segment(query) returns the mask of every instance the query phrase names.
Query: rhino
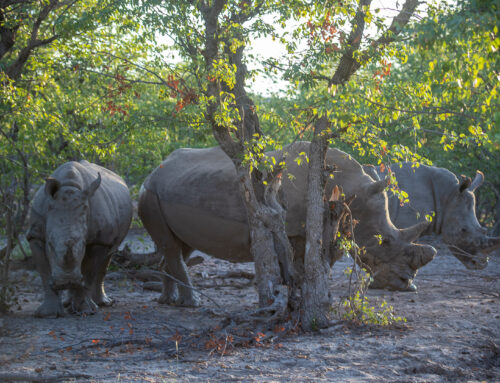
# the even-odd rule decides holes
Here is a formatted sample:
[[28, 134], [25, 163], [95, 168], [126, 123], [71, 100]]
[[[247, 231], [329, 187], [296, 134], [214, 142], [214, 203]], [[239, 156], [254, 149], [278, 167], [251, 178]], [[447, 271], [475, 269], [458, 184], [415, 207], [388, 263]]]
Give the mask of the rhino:
[[41, 277], [44, 295], [43, 302], [34, 313], [38, 317], [56, 317], [64, 315], [64, 306], [61, 299], [63, 291], [67, 291], [69, 310], [74, 313], [94, 313], [99, 306], [110, 306], [113, 301], [105, 294], [103, 282], [112, 254], [127, 234], [132, 218], [132, 203], [127, 185], [118, 175], [100, 166], [83, 160], [79, 162], [72, 161], [60, 165], [35, 194], [30, 211], [29, 230], [27, 236], [37, 269]]
[[[431, 225], [421, 234], [429, 234], [434, 233], [439, 234], [454, 256], [468, 269], [482, 269], [486, 267], [488, 262], [487, 254], [500, 247], [500, 237], [491, 237], [487, 235], [487, 229], [480, 226], [475, 213], [475, 190], [484, 182], [484, 175], [478, 170], [473, 180], [464, 176], [459, 180], [453, 173], [446, 169], [432, 166], [421, 165], [417, 167], [409, 161], [401, 166], [395, 165], [388, 168], [395, 174], [400, 189], [408, 193], [410, 203], [401, 206], [397, 196], [393, 195], [389, 198], [389, 210], [391, 219], [398, 228], [405, 228], [424, 220], [426, 215], [434, 214]], [[365, 165], [365, 171], [377, 179], [386, 175], [388, 170], [381, 171], [380, 167]]]
[[[245, 208], [240, 195], [235, 167], [220, 147], [202, 149], [179, 149], [170, 154], [146, 179], [141, 188], [139, 199], [138, 214], [157, 247], [164, 257], [166, 271], [182, 283], [177, 286], [173, 280], [165, 282], [159, 302], [190, 306], [199, 305], [197, 294], [190, 288], [191, 283], [184, 260], [196, 249], [213, 256], [233, 262], [252, 262], [249, 230]], [[367, 250], [363, 260], [373, 272], [376, 287], [385, 287], [401, 290], [414, 290], [412, 282], [417, 270], [431, 260], [437, 252], [430, 246], [410, 243], [428, 226], [426, 222], [404, 230], [398, 230], [390, 221], [387, 209], [387, 195], [384, 189], [388, 183], [384, 180], [376, 182], [364, 172], [360, 164], [345, 153], [336, 149], [327, 149], [327, 163], [338, 168], [334, 178], [328, 182], [326, 193], [330, 194], [335, 185], [341, 185], [346, 196], [357, 195], [351, 205], [352, 214], [359, 222], [355, 229], [356, 240]], [[310, 142], [296, 142], [285, 147], [281, 150], [267, 153], [280, 161], [284, 159], [286, 163], [281, 190], [283, 197], [287, 204], [286, 231], [294, 249], [296, 262], [303, 262], [305, 247], [306, 196], [308, 168], [304, 160], [301, 166], [295, 160], [302, 153], [309, 153]], [[378, 233], [385, 237], [381, 242], [377, 237]]]

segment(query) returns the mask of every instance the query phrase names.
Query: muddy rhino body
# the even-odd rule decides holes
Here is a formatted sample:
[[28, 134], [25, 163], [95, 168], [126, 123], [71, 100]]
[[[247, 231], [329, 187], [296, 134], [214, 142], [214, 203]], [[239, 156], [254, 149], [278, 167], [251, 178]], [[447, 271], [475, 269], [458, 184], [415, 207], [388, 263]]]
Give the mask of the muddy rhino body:
[[[193, 249], [234, 262], [251, 262], [249, 230], [245, 208], [241, 199], [235, 169], [232, 162], [219, 147], [205, 149], [180, 149], [175, 151], [147, 177], [141, 189], [139, 204], [139, 215], [160, 252], [164, 254], [167, 271], [185, 284], [191, 285], [184, 260]], [[339, 168], [334, 180], [330, 180], [327, 186], [327, 195], [337, 183], [342, 186], [346, 196], [357, 194], [351, 206], [354, 217], [360, 221], [356, 228], [356, 237], [367, 249], [366, 261], [375, 271], [375, 278], [380, 287], [389, 287], [395, 289], [412, 289], [412, 282], [417, 269], [432, 259], [436, 252], [432, 247], [411, 244], [412, 237], [416, 237], [426, 227], [425, 223], [406, 230], [397, 230], [388, 218], [385, 181], [376, 182], [362, 171], [362, 167], [347, 154], [335, 149], [328, 149], [327, 162]], [[310, 144], [306, 142], [299, 142], [285, 147], [282, 151], [267, 153], [279, 161], [284, 158], [287, 164], [286, 172], [294, 176], [290, 179], [287, 173], [283, 175], [282, 191], [287, 205], [286, 230], [295, 251], [296, 259], [303, 259], [305, 243], [306, 195], [308, 169], [305, 160], [300, 167], [295, 160], [302, 152], [308, 153]], [[187, 305], [198, 305], [196, 296], [191, 289], [171, 282], [166, 282], [159, 302]], [[382, 231], [388, 239], [382, 245], [374, 236]]]
[[64, 315], [64, 310], [60, 296], [63, 290], [69, 290], [69, 307], [72, 312], [94, 312], [98, 305], [109, 305], [113, 302], [104, 293], [103, 280], [112, 254], [127, 234], [132, 216], [132, 205], [128, 188], [122, 179], [114, 173], [104, 168], [86, 161], [66, 163], [57, 168], [37, 192], [32, 203], [30, 214], [30, 228], [27, 237], [43, 283], [44, 300], [35, 315], [43, 317]]
[[[424, 220], [426, 215], [434, 215], [431, 224], [422, 234], [436, 233], [441, 236], [454, 256], [470, 269], [481, 269], [487, 266], [488, 260], [487, 254], [500, 247], [500, 237], [491, 237], [487, 235], [487, 229], [482, 227], [477, 219], [475, 211], [475, 190], [484, 182], [484, 176], [479, 170], [473, 180], [463, 176], [459, 179], [447, 169], [431, 166], [421, 165], [417, 167], [411, 163], [403, 163], [401, 167], [397, 164], [389, 168], [395, 173], [399, 188], [407, 192], [411, 203], [401, 206], [396, 196], [391, 196], [389, 200], [389, 210], [391, 219], [398, 228], [408, 227]], [[387, 169], [381, 172], [379, 167], [365, 165], [365, 170], [375, 177], [386, 177]]]

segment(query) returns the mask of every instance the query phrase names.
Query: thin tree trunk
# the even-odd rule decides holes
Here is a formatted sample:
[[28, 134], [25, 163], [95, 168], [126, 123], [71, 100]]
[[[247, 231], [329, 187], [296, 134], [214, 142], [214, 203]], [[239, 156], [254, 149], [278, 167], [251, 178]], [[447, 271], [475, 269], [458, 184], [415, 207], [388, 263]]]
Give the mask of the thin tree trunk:
[[304, 329], [313, 329], [327, 327], [329, 321], [328, 314], [331, 304], [328, 281], [330, 276], [330, 266], [326, 259], [322, 256], [325, 252], [325, 246], [329, 246], [329, 243], [323, 243], [325, 204], [324, 198], [325, 188], [325, 159], [328, 143], [325, 131], [328, 121], [323, 117], [315, 124], [314, 138], [310, 145], [307, 202], [306, 231], [306, 245], [304, 263], [304, 276], [302, 288], [302, 299], [301, 304], [302, 312], [302, 325]]
[[[6, 214], [6, 228], [7, 244], [5, 248], [2, 252], [2, 257], [0, 260], [1, 277], [0, 296], [0, 313], [4, 313], [8, 311], [9, 307], [10, 294], [9, 287], [9, 271], [10, 259], [13, 246], [13, 223], [12, 206], [5, 206]], [[4, 196], [4, 200], [3, 202], [7, 205], [13, 202], [9, 195], [7, 194], [8, 197]]]

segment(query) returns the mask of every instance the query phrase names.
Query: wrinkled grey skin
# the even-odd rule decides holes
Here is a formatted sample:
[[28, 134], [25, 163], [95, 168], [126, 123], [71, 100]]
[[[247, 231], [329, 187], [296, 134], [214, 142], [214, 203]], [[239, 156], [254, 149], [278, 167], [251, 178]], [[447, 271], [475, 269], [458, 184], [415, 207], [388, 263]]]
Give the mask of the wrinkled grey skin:
[[[180, 149], [175, 151], [147, 177], [141, 189], [138, 213], [151, 237], [164, 256], [166, 271], [187, 285], [192, 285], [184, 261], [194, 248], [216, 257], [235, 262], [251, 262], [250, 239], [245, 208], [241, 200], [234, 165], [219, 147], [205, 149]], [[329, 164], [336, 164], [339, 169], [334, 180], [328, 183], [326, 192], [329, 196], [335, 184], [341, 184], [346, 196], [357, 195], [351, 206], [354, 215], [360, 222], [355, 230], [356, 240], [364, 246], [369, 254], [363, 258], [374, 273], [377, 287], [385, 287], [401, 290], [414, 290], [412, 282], [417, 270], [434, 257], [436, 251], [430, 246], [415, 245], [410, 243], [428, 225], [422, 224], [403, 232], [395, 228], [390, 221], [387, 210], [387, 197], [384, 191], [385, 182], [377, 183], [363, 172], [361, 165], [344, 153], [335, 149], [328, 149], [327, 160]], [[287, 170], [284, 175], [281, 191], [288, 207], [286, 223], [287, 232], [295, 251], [296, 261], [300, 263], [305, 251], [306, 192], [307, 184], [307, 164], [304, 160], [301, 167], [293, 160], [302, 152], [308, 152], [310, 143], [298, 142], [284, 148], [282, 152], [269, 152], [280, 161], [286, 152]], [[164, 287], [160, 302], [191, 306], [199, 303], [196, 295], [190, 288], [168, 281]], [[379, 233], [388, 240], [380, 246], [374, 236]], [[294, 179], [290, 180], [287, 173], [293, 174]]]
[[66, 163], [57, 168], [37, 192], [32, 203], [30, 214], [30, 227], [27, 237], [43, 284], [44, 294], [44, 301], [34, 314], [39, 317], [56, 317], [65, 315], [60, 295], [67, 289], [69, 310], [74, 313], [94, 313], [100, 305], [112, 305], [112, 300], [104, 293], [103, 280], [112, 255], [127, 233], [132, 217], [132, 205], [128, 188], [122, 179], [111, 171], [86, 161]]
[[[484, 182], [484, 176], [478, 170], [474, 180], [462, 176], [460, 182], [455, 175], [446, 169], [422, 165], [417, 168], [410, 163], [404, 163], [401, 168], [396, 164], [390, 168], [395, 174], [400, 189], [405, 191], [409, 194], [410, 203], [401, 207], [397, 196], [390, 196], [389, 210], [391, 218], [397, 227], [404, 228], [425, 220], [425, 215], [435, 213], [432, 223], [423, 234], [435, 233], [440, 234], [452, 253], [469, 269], [482, 269], [486, 267], [488, 262], [487, 254], [500, 247], [500, 237], [491, 237], [487, 235], [487, 229], [480, 226], [475, 213], [475, 198], [474, 191]], [[386, 176], [388, 171], [381, 173], [379, 168], [368, 165], [364, 170], [375, 176]]]

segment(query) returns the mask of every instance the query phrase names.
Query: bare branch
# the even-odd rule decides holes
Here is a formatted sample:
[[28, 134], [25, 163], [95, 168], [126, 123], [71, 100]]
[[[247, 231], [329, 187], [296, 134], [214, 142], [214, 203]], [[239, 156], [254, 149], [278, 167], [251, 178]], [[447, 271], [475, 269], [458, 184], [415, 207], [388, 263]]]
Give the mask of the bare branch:
[[359, 2], [358, 9], [352, 23], [352, 28], [347, 42], [348, 46], [346, 51], [341, 58], [336, 71], [329, 83], [329, 85], [337, 85], [345, 83], [350, 77], [360, 66], [358, 60], [354, 57], [354, 53], [360, 46], [365, 26], [365, 21], [366, 9], [369, 9], [372, 0], [360, 0]]
[[50, 38], [39, 40], [38, 35], [40, 27], [44, 20], [48, 17], [51, 12], [61, 5], [58, 0], [51, 0], [47, 5], [43, 7], [34, 23], [27, 46], [20, 51], [16, 59], [4, 72], [12, 79], [17, 80], [20, 76], [25, 63], [26, 63], [33, 50], [38, 47], [49, 44], [59, 36], [55, 35]]
[[[371, 1], [360, 0], [360, 5], [357, 13], [354, 19], [352, 30], [349, 39], [349, 46], [347, 51], [342, 57], [338, 67], [329, 85], [337, 85], [345, 83], [361, 66], [361, 62], [365, 61], [376, 49], [382, 46], [395, 41], [396, 38], [408, 23], [421, 1], [417, 0], [407, 0], [398, 15], [393, 19], [389, 28], [383, 33], [381, 37], [372, 43], [371, 50], [366, 50], [361, 52], [359, 60], [353, 57], [354, 51], [359, 48], [364, 28], [364, 15], [362, 5], [370, 4]], [[356, 45], [351, 44], [351, 41]]]
[[407, 0], [399, 13], [393, 20], [390, 26], [384, 33], [375, 43], [376, 47], [378, 46], [387, 44], [393, 42], [407, 24], [414, 13], [418, 5], [422, 3], [421, 1], [417, 0]]

